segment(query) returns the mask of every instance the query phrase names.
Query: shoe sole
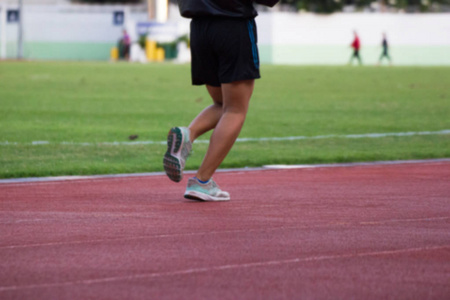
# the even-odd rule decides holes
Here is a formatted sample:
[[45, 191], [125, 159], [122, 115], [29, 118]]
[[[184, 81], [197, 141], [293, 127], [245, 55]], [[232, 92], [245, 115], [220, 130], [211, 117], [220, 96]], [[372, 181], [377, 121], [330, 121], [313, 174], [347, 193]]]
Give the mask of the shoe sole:
[[167, 175], [172, 181], [176, 182], [180, 182], [183, 176], [182, 171], [181, 162], [179, 157], [180, 153], [180, 149], [183, 141], [183, 137], [181, 129], [176, 127], [170, 129], [167, 139], [167, 150], [164, 156], [163, 163], [165, 171]]
[[206, 201], [212, 201], [216, 202], [221, 201], [228, 201], [231, 199], [229, 198], [220, 198], [214, 197], [210, 195], [205, 194], [194, 191], [189, 191], [184, 194], [184, 198], [192, 200], [208, 202]]

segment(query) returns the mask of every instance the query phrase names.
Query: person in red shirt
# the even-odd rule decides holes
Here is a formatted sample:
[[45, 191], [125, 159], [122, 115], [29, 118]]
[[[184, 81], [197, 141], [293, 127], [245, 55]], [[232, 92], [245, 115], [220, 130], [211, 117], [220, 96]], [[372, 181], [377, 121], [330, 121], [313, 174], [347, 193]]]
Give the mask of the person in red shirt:
[[354, 58], [358, 59], [359, 65], [362, 65], [362, 60], [359, 53], [360, 51], [361, 45], [359, 37], [356, 31], [354, 31], [354, 39], [351, 45], [351, 46], [353, 49], [353, 53], [350, 59], [349, 64], [352, 64]]

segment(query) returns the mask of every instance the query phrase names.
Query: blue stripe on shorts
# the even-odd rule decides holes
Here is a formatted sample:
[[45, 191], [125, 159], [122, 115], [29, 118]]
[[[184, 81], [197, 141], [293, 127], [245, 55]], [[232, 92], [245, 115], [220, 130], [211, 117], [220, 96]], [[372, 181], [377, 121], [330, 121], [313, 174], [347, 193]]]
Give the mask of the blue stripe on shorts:
[[255, 21], [253, 20], [249, 20], [247, 24], [250, 39], [252, 48], [253, 59], [254, 63], [256, 69], [259, 69], [259, 61], [257, 48], [255, 34], [254, 35], [255, 25]]

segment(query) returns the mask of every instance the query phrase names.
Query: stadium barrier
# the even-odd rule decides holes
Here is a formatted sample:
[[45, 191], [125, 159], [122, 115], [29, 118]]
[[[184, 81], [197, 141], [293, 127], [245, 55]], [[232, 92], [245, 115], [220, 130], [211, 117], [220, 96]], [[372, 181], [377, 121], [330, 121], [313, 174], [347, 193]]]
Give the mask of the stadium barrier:
[[[395, 65], [450, 65], [450, 13], [432, 14], [370, 13], [340, 13], [329, 15], [317, 15], [305, 13], [271, 12], [261, 12], [257, 18], [260, 61], [266, 64], [307, 64], [338, 65], [347, 64], [351, 53], [350, 45], [354, 29], [358, 31], [362, 44], [361, 56], [366, 64], [376, 64], [381, 53], [381, 37], [383, 32], [387, 33], [391, 54]], [[88, 6], [84, 5], [64, 5], [58, 6], [40, 5], [25, 5], [23, 13], [24, 17], [24, 57], [28, 59], [55, 60], [111, 60], [111, 49], [115, 47], [124, 27], [128, 30], [133, 41], [137, 43], [140, 37], [139, 24], [148, 23], [148, 16], [146, 11], [135, 10], [125, 5]], [[151, 35], [149, 38], [157, 43], [164, 51], [164, 57], [172, 59], [182, 55], [182, 61], [188, 61], [190, 57], [186, 53], [186, 46], [182, 46], [183, 54], [179, 54], [180, 45], [167, 46], [178, 37], [189, 33], [189, 20], [181, 17], [175, 5], [170, 5], [168, 21], [163, 27], [176, 33], [169, 39], [160, 39]], [[17, 54], [17, 24], [1, 22], [0, 48], [4, 58], [15, 59]], [[156, 54], [149, 55], [145, 49], [147, 58], [156, 59]], [[0, 11], [2, 14], [7, 10], [3, 7]], [[158, 59], [163, 51], [159, 50]]]

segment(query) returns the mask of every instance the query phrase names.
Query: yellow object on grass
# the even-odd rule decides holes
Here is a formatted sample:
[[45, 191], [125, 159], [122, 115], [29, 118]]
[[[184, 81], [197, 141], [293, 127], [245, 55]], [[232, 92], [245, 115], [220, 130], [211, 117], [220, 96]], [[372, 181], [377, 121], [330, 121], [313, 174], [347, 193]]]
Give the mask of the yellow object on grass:
[[156, 55], [155, 60], [159, 62], [160, 62], [164, 61], [165, 57], [165, 52], [163, 48], [157, 48], [156, 51]]
[[154, 61], [156, 57], [156, 50], [157, 50], [156, 46], [156, 42], [151, 40], [146, 40], [146, 46], [145, 48], [146, 52], [146, 56], [149, 61]]
[[151, 40], [147, 40], [146, 43], [145, 52], [146, 50], [146, 56], [149, 62], [150, 61], [155, 61], [160, 62], [164, 61], [165, 57], [165, 51], [163, 48], [157, 47], [157, 43], [156, 42]]
[[113, 47], [110, 52], [110, 58], [113, 62], [114, 61], [118, 60], [119, 56], [119, 51], [117, 47]]

